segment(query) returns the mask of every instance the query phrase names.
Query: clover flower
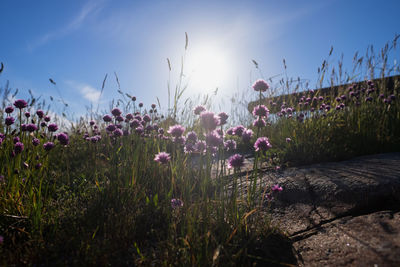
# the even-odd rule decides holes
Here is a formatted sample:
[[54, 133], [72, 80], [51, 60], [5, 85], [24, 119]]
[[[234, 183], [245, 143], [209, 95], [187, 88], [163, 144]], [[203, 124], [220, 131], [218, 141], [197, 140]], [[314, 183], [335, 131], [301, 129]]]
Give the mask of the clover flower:
[[223, 125], [226, 124], [227, 120], [229, 116], [226, 114], [228, 113], [222, 112], [218, 114], [219, 121], [219, 125]]
[[122, 112], [119, 108], [115, 108], [111, 110], [111, 114], [115, 117], [119, 116], [123, 113]]
[[195, 115], [199, 115], [204, 111], [206, 111], [206, 108], [204, 106], [200, 105], [198, 106], [196, 106], [193, 111]]
[[251, 129], [245, 129], [242, 134], [242, 141], [246, 143], [250, 141], [254, 133], [253, 132]]
[[28, 105], [26, 101], [22, 99], [18, 99], [20, 100], [17, 100], [13, 103], [15, 107], [19, 108], [17, 109], [22, 109], [26, 107], [28, 106], [26, 105]]
[[123, 131], [120, 129], [118, 128], [114, 130], [113, 133], [114, 136], [119, 137], [123, 135]]
[[155, 161], [161, 164], [166, 164], [170, 161], [171, 157], [170, 159], [170, 154], [165, 152], [161, 152], [157, 154], [156, 155], [154, 159], [154, 161]]
[[58, 128], [57, 124], [53, 123], [51, 124], [50, 124], [47, 126], [49, 131], [52, 132], [54, 132], [58, 130]]
[[282, 187], [277, 184], [273, 186], [272, 185], [271, 190], [274, 192], [280, 192], [284, 189]]
[[25, 114], [24, 114], [26, 118], [29, 118], [31, 114], [29, 113], [31, 112], [25, 112]]
[[5, 112], [8, 114], [12, 113], [14, 110], [15, 109], [11, 106], [9, 106], [5, 108]]
[[36, 111], [36, 113], [39, 118], [43, 118], [44, 114], [43, 110], [40, 110], [40, 109]]
[[48, 122], [51, 120], [50, 116], [45, 116], [44, 119], [47, 123]]
[[181, 125], [177, 125], [179, 124], [171, 126], [170, 126], [169, 130], [167, 132], [173, 136], [174, 137], [178, 137], [182, 136], [183, 132], [184, 134], [185, 128]]
[[190, 142], [195, 143], [197, 140], [197, 136], [196, 132], [192, 131], [190, 132], [188, 132], [186, 136], [187, 143], [188, 142]]
[[46, 151], [50, 151], [55, 146], [53, 142], [46, 142], [43, 146]]
[[224, 147], [226, 151], [231, 151], [236, 149], [237, 145], [235, 141], [233, 140], [226, 140], [228, 141], [224, 142]]
[[255, 91], [258, 91], [263, 92], [267, 91], [268, 88], [269, 90], [269, 86], [266, 81], [265, 81], [261, 79], [260, 79], [256, 81], [255, 82], [252, 86]]
[[113, 132], [117, 127], [113, 124], [111, 124], [106, 127], [106, 131], [111, 132]]
[[245, 127], [241, 125], [237, 125], [239, 126], [234, 127], [233, 132], [233, 134], [239, 137], [241, 137], [245, 129]]
[[11, 126], [13, 123], [14, 125], [15, 119], [12, 117], [6, 117], [5, 122], [5, 123], [7, 126]]
[[142, 119], [143, 121], [147, 122], [151, 122], [151, 117], [147, 114], [145, 114]]
[[266, 137], [261, 137], [257, 139], [254, 145], [255, 150], [258, 151], [260, 150], [265, 151], [272, 147], [270, 143], [269, 144], [269, 139]]
[[207, 111], [203, 111], [200, 115], [200, 123], [203, 128], [207, 131], [211, 131], [216, 129], [216, 128], [219, 124], [219, 118], [212, 112]]
[[26, 126], [26, 130], [29, 132], [33, 132], [37, 130], [37, 126], [34, 124], [27, 124]]
[[34, 146], [38, 146], [40, 144], [40, 140], [37, 138], [33, 138], [32, 141], [32, 143]]
[[57, 136], [57, 140], [63, 145], [68, 145], [69, 143], [69, 138], [67, 134], [65, 133], [59, 133]]
[[14, 151], [16, 154], [21, 153], [24, 149], [24, 144], [21, 142], [16, 142], [14, 146]]
[[264, 105], [258, 105], [254, 107], [252, 114], [255, 116], [264, 117], [268, 117], [269, 113], [269, 112], [268, 108]]
[[244, 156], [239, 154], [233, 154], [228, 160], [228, 168], [230, 169], [234, 168], [235, 169], [242, 167], [244, 164]]
[[205, 138], [206, 140], [206, 144], [210, 147], [216, 147], [223, 143], [223, 139], [216, 131], [212, 131], [207, 134]]

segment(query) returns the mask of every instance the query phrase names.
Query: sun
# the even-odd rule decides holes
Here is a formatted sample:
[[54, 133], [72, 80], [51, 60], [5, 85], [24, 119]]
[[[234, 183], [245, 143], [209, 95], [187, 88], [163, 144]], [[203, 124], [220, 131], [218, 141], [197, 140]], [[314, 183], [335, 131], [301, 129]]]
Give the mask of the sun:
[[187, 58], [187, 67], [189, 71], [188, 75], [189, 83], [189, 89], [194, 92], [207, 93], [221, 87], [227, 81], [229, 74], [229, 58], [226, 51], [217, 45], [215, 44], [201, 44], [188, 51]]

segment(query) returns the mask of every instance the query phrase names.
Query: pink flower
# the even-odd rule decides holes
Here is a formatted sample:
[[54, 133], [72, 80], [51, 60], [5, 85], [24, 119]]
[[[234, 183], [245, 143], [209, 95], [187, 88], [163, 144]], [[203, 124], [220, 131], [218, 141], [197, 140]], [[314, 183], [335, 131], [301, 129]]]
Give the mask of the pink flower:
[[273, 186], [272, 186], [271, 190], [274, 192], [280, 192], [284, 189], [282, 187], [277, 184]]
[[269, 86], [266, 81], [265, 81], [261, 79], [260, 79], [256, 81], [252, 86], [255, 91], [259, 91], [264, 92], [268, 89], [269, 89]]
[[161, 152], [157, 154], [156, 155], [154, 159], [154, 161], [155, 161], [161, 164], [167, 164], [170, 160], [170, 154], [165, 152]]

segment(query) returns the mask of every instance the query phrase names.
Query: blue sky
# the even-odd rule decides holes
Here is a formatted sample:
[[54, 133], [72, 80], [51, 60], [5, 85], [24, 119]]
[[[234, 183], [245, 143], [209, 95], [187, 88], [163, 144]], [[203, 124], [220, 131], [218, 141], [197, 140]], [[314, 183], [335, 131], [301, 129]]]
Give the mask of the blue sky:
[[[19, 88], [22, 98], [30, 88], [36, 96], [60, 98], [56, 88], [70, 107], [71, 114], [80, 115], [85, 113], [85, 106], [100, 104], [105, 109], [111, 99], [118, 97], [114, 73], [118, 74], [122, 90], [136, 96], [138, 100], [148, 105], [156, 102], [156, 95], [160, 99], [163, 109], [167, 106], [167, 83], [169, 75], [166, 58], [170, 58], [172, 64], [171, 85], [176, 83], [185, 44], [185, 31], [189, 36], [189, 45], [186, 54], [186, 78], [189, 84], [185, 97], [212, 92], [218, 86], [220, 99], [230, 97], [233, 92], [246, 90], [251, 86], [251, 82], [260, 77], [251, 60], [257, 60], [265, 78], [281, 74], [283, 70], [282, 59], [286, 59], [289, 76], [309, 79], [312, 88], [316, 84], [317, 70], [333, 45], [334, 51], [331, 61], [337, 61], [343, 52], [347, 65], [357, 50], [363, 53], [370, 43], [378, 49], [400, 32], [400, 20], [398, 16], [400, 1], [353, 1], [349, 0], [287, 1], [109, 1], [105, 0], [91, 1], [5, 1], [0, 2], [0, 60], [6, 67], [0, 78], [0, 87], [9, 80], [11, 88]], [[103, 78], [108, 72], [108, 78], [103, 95], [99, 96]], [[50, 84], [49, 77], [56, 81], [57, 88]]]

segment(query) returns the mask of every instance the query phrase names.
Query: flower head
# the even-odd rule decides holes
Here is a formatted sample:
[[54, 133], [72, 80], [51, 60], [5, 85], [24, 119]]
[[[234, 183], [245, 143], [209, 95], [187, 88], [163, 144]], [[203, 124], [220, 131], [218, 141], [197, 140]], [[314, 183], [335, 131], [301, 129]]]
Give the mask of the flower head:
[[181, 125], [177, 125], [179, 124], [171, 126], [170, 126], [169, 130], [167, 132], [173, 136], [174, 137], [178, 137], [182, 136], [183, 132], [184, 134], [185, 128]]
[[13, 124], [14, 124], [15, 120], [13, 117], [6, 117], [5, 122], [6, 125], [9, 126]]
[[197, 140], [197, 136], [196, 132], [192, 131], [190, 132], [188, 132], [186, 136], [187, 143], [188, 142], [190, 142], [195, 143]]
[[114, 130], [113, 133], [114, 136], [119, 137], [123, 135], [123, 131], [120, 129], [118, 128]]
[[44, 114], [43, 110], [40, 110], [40, 109], [36, 111], [36, 113], [39, 118], [43, 118]]
[[253, 131], [250, 129], [245, 129], [242, 134], [242, 141], [245, 142], [249, 142], [251, 139], [253, 135]]
[[171, 157], [170, 159], [170, 154], [165, 152], [161, 152], [157, 154], [156, 155], [154, 159], [154, 161], [155, 161], [161, 164], [166, 164], [170, 161]]
[[67, 134], [65, 133], [59, 133], [57, 136], [58, 141], [63, 145], [68, 145], [69, 143], [69, 138]]
[[210, 147], [216, 147], [223, 143], [223, 139], [216, 131], [212, 131], [207, 134], [205, 138], [206, 140], [206, 144]]
[[111, 132], [113, 132], [117, 127], [113, 124], [111, 124], [106, 127], [106, 131]]
[[228, 167], [229, 169], [234, 168], [239, 168], [243, 166], [244, 164], [244, 156], [239, 154], [233, 154], [228, 160]]
[[40, 140], [37, 138], [33, 138], [32, 140], [32, 144], [35, 146], [39, 145], [40, 144]]
[[197, 106], [196, 106], [193, 111], [195, 115], [199, 115], [204, 111], [207, 109], [203, 106], [201, 105]]
[[53, 123], [48, 125], [48, 129], [50, 132], [54, 132], [58, 130], [58, 128], [57, 124]]
[[222, 112], [218, 114], [219, 121], [219, 125], [223, 125], [226, 124], [227, 120], [229, 116], [224, 112]]
[[50, 151], [53, 147], [54, 149], [54, 143], [52, 142], [46, 142], [43, 146], [46, 151]]
[[270, 143], [269, 144], [269, 139], [266, 137], [261, 137], [257, 139], [254, 145], [255, 150], [258, 151], [260, 150], [265, 151], [272, 147]]
[[226, 140], [228, 141], [224, 142], [224, 147], [226, 151], [230, 151], [235, 150], [237, 146], [235, 141], [233, 140]]
[[11, 106], [9, 106], [5, 108], [5, 112], [8, 114], [12, 113], [14, 110], [15, 109]]
[[200, 114], [200, 122], [203, 128], [207, 131], [211, 131], [216, 129], [216, 128], [219, 124], [219, 119], [213, 112], [205, 111]]
[[289, 143], [293, 140], [291, 138], [287, 137], [286, 140], [287, 143]]
[[28, 105], [26, 101], [22, 99], [18, 99], [20, 100], [17, 100], [14, 102], [14, 106], [18, 108], [18, 109], [22, 109], [26, 107], [28, 106], [26, 105]]
[[106, 122], [111, 122], [112, 121], [112, 117], [109, 115], [107, 114], [103, 116], [103, 120]]
[[27, 124], [26, 126], [26, 130], [30, 132], [33, 132], [37, 130], [37, 126], [34, 124]]
[[284, 189], [282, 187], [277, 184], [273, 186], [272, 186], [271, 190], [274, 192], [280, 192]]
[[268, 108], [264, 105], [259, 105], [255, 106], [252, 113], [254, 116], [267, 117], [268, 117], [269, 113], [269, 112]]
[[111, 112], [112, 114], [112, 115], [116, 117], [121, 115], [122, 113], [120, 109], [118, 108], [114, 108], [114, 110], [113, 108]]
[[241, 137], [245, 129], [245, 127], [241, 125], [237, 125], [239, 126], [234, 127], [233, 132], [234, 135]]
[[269, 89], [269, 86], [266, 81], [265, 81], [261, 79], [260, 79], [256, 81], [252, 86], [255, 91], [259, 91], [264, 92], [268, 89]]

